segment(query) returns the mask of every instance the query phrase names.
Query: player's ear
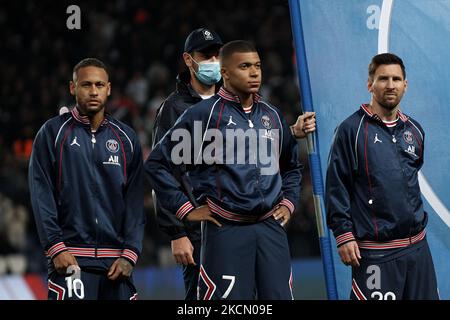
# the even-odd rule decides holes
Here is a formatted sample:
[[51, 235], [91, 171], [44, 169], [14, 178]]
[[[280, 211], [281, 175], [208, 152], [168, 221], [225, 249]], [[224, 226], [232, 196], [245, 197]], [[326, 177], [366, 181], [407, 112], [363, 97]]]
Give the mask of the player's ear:
[[369, 92], [371, 92], [374, 90], [372, 89], [373, 83], [373, 79], [372, 79], [369, 77], [367, 81], [367, 87]]
[[188, 68], [191, 67], [192, 67], [192, 62], [193, 64], [192, 58], [190, 54], [186, 52], [184, 52], [183, 55], [183, 59], [185, 64]]
[[405, 87], [403, 88], [405, 88], [405, 92], [406, 92], [408, 87], [408, 82], [406, 78], [404, 82]]
[[222, 66], [221, 65], [220, 71], [223, 79], [225, 80], [229, 80], [229, 75], [228, 75], [226, 67]]
[[70, 81], [69, 87], [71, 95], [75, 96], [75, 83], [72, 81]]
[[107, 96], [110, 96], [111, 92], [111, 84], [109, 81], [107, 84]]

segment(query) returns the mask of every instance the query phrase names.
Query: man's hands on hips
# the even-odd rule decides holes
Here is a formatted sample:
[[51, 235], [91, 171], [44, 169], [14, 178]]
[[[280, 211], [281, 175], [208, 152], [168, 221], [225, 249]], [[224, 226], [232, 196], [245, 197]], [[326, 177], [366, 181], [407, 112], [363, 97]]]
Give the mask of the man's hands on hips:
[[53, 257], [53, 261], [56, 271], [60, 274], [65, 275], [66, 273], [67, 268], [72, 265], [78, 265], [76, 258], [70, 253], [68, 251], [64, 251], [60, 253], [54, 258]]
[[189, 221], [209, 221], [215, 224], [220, 227], [221, 227], [221, 225], [212, 215], [207, 205], [203, 205], [195, 209], [191, 212], [190, 212], [186, 218]]
[[292, 131], [296, 139], [297, 138], [302, 138], [306, 137], [306, 135], [315, 131], [316, 129], [316, 123], [315, 112], [305, 112], [305, 113], [299, 116], [295, 124], [291, 126]]
[[108, 275], [107, 275], [110, 280], [124, 279], [129, 278], [133, 269], [132, 265], [129, 261], [124, 258], [120, 257], [113, 263], [109, 270]]
[[196, 264], [193, 258], [193, 254], [194, 248], [191, 242], [187, 236], [185, 236], [171, 241], [171, 243], [172, 253], [176, 261], [176, 263], [186, 265], [196, 265]]
[[341, 258], [342, 262], [346, 265], [350, 265], [354, 267], [358, 267], [360, 266], [359, 261], [359, 259], [361, 259], [360, 253], [358, 245], [356, 241], [351, 241], [342, 245], [338, 248], [338, 252]]
[[282, 205], [278, 207], [273, 214], [273, 216], [275, 219], [276, 220], [281, 220], [281, 225], [284, 226], [288, 222], [291, 217], [291, 214], [289, 210], [286, 206]]

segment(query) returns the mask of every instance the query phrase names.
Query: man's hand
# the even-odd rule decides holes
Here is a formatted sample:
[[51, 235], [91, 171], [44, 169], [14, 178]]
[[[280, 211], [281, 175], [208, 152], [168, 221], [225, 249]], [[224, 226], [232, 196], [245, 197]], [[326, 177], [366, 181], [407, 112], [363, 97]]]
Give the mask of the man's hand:
[[296, 139], [297, 138], [305, 138], [307, 134], [314, 132], [316, 129], [316, 125], [315, 112], [305, 112], [305, 113], [299, 116], [295, 124], [291, 126], [292, 131]]
[[360, 266], [359, 261], [359, 259], [361, 259], [359, 248], [356, 241], [351, 241], [342, 245], [338, 248], [338, 252], [341, 258], [342, 262], [346, 265], [350, 265], [354, 267], [358, 267]]
[[291, 217], [291, 214], [289, 210], [286, 206], [282, 205], [277, 208], [273, 214], [275, 220], [281, 220], [281, 225], [283, 226], [288, 222]]
[[65, 275], [66, 273], [67, 268], [72, 265], [78, 265], [76, 258], [70, 253], [68, 251], [64, 251], [60, 253], [53, 259], [53, 261], [56, 271], [60, 274]]
[[127, 260], [125, 258], [119, 257], [112, 265], [109, 270], [107, 275], [109, 279], [113, 281], [119, 279], [124, 279], [129, 278], [133, 269], [133, 267], [131, 263]]
[[190, 212], [186, 218], [189, 221], [208, 221], [212, 222], [218, 226], [220, 227], [222, 226], [212, 215], [207, 205], [203, 205], [195, 209], [191, 212]]
[[193, 254], [194, 248], [191, 242], [187, 236], [185, 236], [171, 241], [172, 253], [176, 261], [176, 263], [186, 265], [196, 265], [196, 264], [193, 258]]

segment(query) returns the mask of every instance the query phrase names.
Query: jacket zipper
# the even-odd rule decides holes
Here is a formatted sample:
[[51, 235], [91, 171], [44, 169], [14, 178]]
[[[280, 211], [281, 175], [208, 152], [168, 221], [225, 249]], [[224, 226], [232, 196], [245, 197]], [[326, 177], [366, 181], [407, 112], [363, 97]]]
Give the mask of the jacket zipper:
[[[253, 111], [255, 106], [253, 106], [251, 111], [249, 115], [246, 114], [241, 105], [241, 108], [239, 108], [233, 104], [232, 105], [245, 120], [248, 124], [249, 128], [256, 130], [257, 135], [258, 134], [257, 129], [256, 129], [254, 124], [251, 119], [254, 112]], [[256, 187], [260, 196], [262, 200], [262, 203], [265, 203], [265, 198], [260, 188], [260, 169], [258, 165], [258, 160], [256, 155], [255, 154], [256, 158], [255, 161], [255, 165], [257, 169], [256, 182]]]
[[[92, 131], [91, 133], [92, 153], [91, 161], [92, 161], [91, 165], [92, 171], [92, 176], [95, 182], [95, 174], [94, 170], [95, 162], [95, 157], [94, 153], [96, 141], [95, 135]], [[95, 256], [97, 259], [98, 243], [98, 218], [95, 214], [95, 239], [96, 237], [95, 244]]]
[[[257, 171], [256, 182], [256, 186], [262, 200], [262, 203], [265, 204], [265, 198], [260, 188], [260, 175], [261, 170], [258, 164], [258, 162], [257, 153], [253, 156], [256, 157], [252, 160], [254, 160]], [[254, 112], [253, 111], [255, 110], [253, 105], [251, 112], [247, 117], [247, 115], [243, 110], [239, 110], [240, 112], [244, 112], [244, 116], [247, 118], [248, 122], [249, 128], [253, 129], [256, 131], [257, 141], [258, 139], [258, 130], [254, 125], [251, 118]]]
[[[404, 181], [404, 185], [408, 186], [407, 185], [407, 179], [405, 179], [404, 169], [402, 164], [400, 160], [401, 158], [401, 153], [397, 144], [397, 141], [395, 133], [393, 134], [392, 135], [392, 142], [393, 142], [396, 153], [396, 159], [402, 172], [402, 176]], [[411, 245], [411, 232], [412, 226], [414, 222], [414, 216], [413, 216], [410, 222], [409, 231], [409, 242]], [[396, 129], [395, 127], [394, 131], [398, 131]]]

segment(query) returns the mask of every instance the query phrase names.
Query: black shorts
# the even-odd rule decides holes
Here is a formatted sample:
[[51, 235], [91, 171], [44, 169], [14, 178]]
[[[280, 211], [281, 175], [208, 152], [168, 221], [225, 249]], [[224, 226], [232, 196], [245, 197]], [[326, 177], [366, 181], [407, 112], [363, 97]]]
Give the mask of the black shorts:
[[252, 300], [256, 299], [279, 300], [292, 300], [292, 278], [289, 246], [286, 231], [272, 216], [265, 220], [252, 224], [233, 224], [221, 219], [222, 228], [210, 222], [203, 224], [202, 240], [201, 263], [198, 294], [200, 300], [218, 300], [222, 299], [235, 300]]
[[352, 289], [350, 295], [350, 299], [355, 300], [439, 300], [435, 271], [431, 255], [427, 241], [425, 239], [417, 243], [409, 246], [400, 250], [372, 250], [360, 249], [362, 260], [361, 258], [359, 267], [352, 267]]

